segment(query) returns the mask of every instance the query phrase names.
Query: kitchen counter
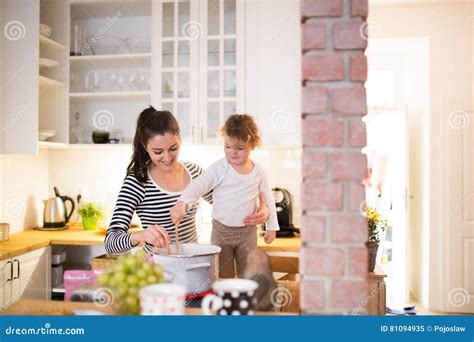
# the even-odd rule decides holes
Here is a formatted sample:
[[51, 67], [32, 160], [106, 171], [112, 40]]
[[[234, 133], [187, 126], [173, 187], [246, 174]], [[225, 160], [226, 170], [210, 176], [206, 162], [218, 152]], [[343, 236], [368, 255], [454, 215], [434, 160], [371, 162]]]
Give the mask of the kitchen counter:
[[[43, 247], [50, 245], [71, 245], [94, 246], [104, 246], [105, 231], [101, 230], [93, 230], [89, 231], [83, 230], [82, 225], [71, 225], [68, 230], [52, 231], [48, 231], [28, 230], [10, 235], [10, 240], [6, 241], [0, 242], [0, 260], [12, 257]], [[264, 242], [263, 237], [258, 236], [258, 248], [262, 250], [276, 252], [299, 252], [301, 241], [299, 237], [287, 238], [281, 238], [275, 239], [273, 243], [268, 245]], [[138, 228], [133, 228], [128, 231], [133, 231], [138, 230]]]
[[[72, 310], [94, 310], [102, 312], [105, 315], [115, 315], [117, 314], [112, 306], [99, 306], [94, 303], [86, 302], [53, 301], [30, 299], [21, 299], [3, 311], [0, 311], [0, 315], [68, 315], [72, 314]], [[285, 298], [285, 303], [278, 311], [266, 312], [256, 312], [257, 315], [294, 315], [299, 313], [299, 297], [300, 285], [298, 281], [277, 281]], [[203, 315], [202, 310], [199, 308], [185, 308], [185, 315]]]
[[[112, 306], [98, 306], [94, 303], [80, 302], [49, 301], [45, 300], [21, 299], [12, 305], [7, 309], [3, 311], [0, 311], [0, 316], [5, 315], [71, 315], [73, 310], [92, 310], [99, 311], [105, 315], [117, 315]], [[274, 312], [261, 312], [257, 311], [255, 315], [296, 315], [296, 313], [276, 311]], [[201, 308], [185, 308], [185, 315], [203, 315]]]

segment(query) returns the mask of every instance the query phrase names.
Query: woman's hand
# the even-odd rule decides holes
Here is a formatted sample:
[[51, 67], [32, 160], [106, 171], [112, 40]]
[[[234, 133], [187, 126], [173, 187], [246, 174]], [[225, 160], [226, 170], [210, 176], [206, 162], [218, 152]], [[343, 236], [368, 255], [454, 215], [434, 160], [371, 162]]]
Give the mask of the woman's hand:
[[187, 206], [185, 202], [179, 201], [171, 208], [170, 213], [171, 219], [174, 225], [175, 224], [176, 224], [180, 222], [180, 221], [184, 216], [186, 212], [187, 208]]
[[131, 242], [133, 246], [137, 246], [140, 242], [144, 242], [153, 245], [158, 248], [167, 248], [170, 242], [170, 239], [168, 234], [164, 228], [158, 225], [149, 225], [146, 229], [132, 233], [131, 238]]
[[268, 230], [270, 231], [266, 231], [264, 236], [264, 240], [266, 244], [271, 244], [276, 237], [276, 231], [272, 231]]
[[270, 213], [265, 200], [264, 196], [262, 192], [260, 192], [259, 195], [259, 206], [256, 213], [252, 215], [247, 216], [244, 220], [245, 225], [250, 226], [251, 226], [264, 223], [268, 218]]

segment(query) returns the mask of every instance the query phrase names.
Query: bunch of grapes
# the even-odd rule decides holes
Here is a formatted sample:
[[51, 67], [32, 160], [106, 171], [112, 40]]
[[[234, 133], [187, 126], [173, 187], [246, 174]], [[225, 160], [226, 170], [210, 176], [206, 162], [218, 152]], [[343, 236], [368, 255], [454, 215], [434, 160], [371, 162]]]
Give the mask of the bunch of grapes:
[[139, 290], [143, 287], [152, 284], [164, 282], [163, 267], [158, 265], [144, 259], [144, 252], [140, 251], [134, 255], [123, 255], [119, 257], [107, 271], [99, 276], [98, 283], [101, 286], [110, 288], [113, 292], [114, 296], [114, 302], [118, 307], [120, 313], [125, 314], [139, 314], [140, 310], [139, 299]]

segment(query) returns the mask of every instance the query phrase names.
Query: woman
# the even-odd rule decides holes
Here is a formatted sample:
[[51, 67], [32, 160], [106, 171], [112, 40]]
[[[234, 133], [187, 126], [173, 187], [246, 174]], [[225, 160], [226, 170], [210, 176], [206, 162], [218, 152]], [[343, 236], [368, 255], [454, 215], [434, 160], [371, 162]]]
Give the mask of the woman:
[[[131, 161], [127, 169], [127, 175], [122, 185], [105, 239], [105, 248], [108, 253], [122, 253], [144, 241], [147, 252], [154, 246], [160, 248], [166, 248], [170, 242], [175, 242], [175, 229], [170, 216], [170, 210], [179, 198], [182, 191], [187, 187], [191, 180], [199, 176], [203, 171], [199, 166], [191, 162], [180, 162], [178, 159], [181, 143], [179, 124], [169, 111], [158, 111], [151, 106], [141, 112], [138, 118], [136, 131], [133, 143], [133, 153]], [[179, 241], [183, 243], [196, 242], [197, 238], [195, 219], [198, 204], [194, 204], [188, 211], [181, 221], [179, 227]], [[248, 216], [245, 221], [248, 226], [263, 223], [270, 213], [266, 205], [262, 205], [256, 214]], [[128, 233], [129, 226], [134, 212], [138, 215], [144, 229], [133, 233]], [[208, 201], [212, 201], [212, 194], [208, 193], [202, 197]], [[263, 204], [263, 196], [259, 196]]]

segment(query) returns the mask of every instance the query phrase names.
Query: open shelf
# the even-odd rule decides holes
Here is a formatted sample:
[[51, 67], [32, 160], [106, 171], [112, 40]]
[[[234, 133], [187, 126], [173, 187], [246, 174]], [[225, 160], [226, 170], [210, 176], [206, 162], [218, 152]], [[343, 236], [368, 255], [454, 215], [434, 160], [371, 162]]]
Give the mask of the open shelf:
[[65, 84], [55, 80], [40, 75], [39, 78], [39, 86], [42, 87], [64, 87], [65, 85]]
[[48, 47], [59, 50], [67, 50], [67, 47], [53, 40], [42, 35], [39, 35], [40, 39], [40, 48], [43, 47]]
[[78, 67], [90, 66], [95, 67], [99, 67], [103, 66], [110, 67], [110, 63], [117, 64], [125, 64], [129, 65], [133, 63], [139, 66], [144, 65], [149, 65], [151, 62], [151, 53], [138, 53], [136, 54], [119, 54], [101, 55], [79, 56], [71, 56], [70, 59], [71, 66]]
[[68, 144], [64, 143], [57, 142], [43, 141], [38, 141], [38, 147], [44, 149], [64, 149], [68, 147]]
[[40, 68], [50, 68], [55, 67], [59, 65], [59, 62], [56, 61], [51, 59], [45, 58], [39, 58], [39, 64]]
[[95, 99], [93, 98], [100, 99], [114, 99], [126, 97], [127, 98], [143, 98], [145, 99], [151, 97], [151, 91], [120, 91], [116, 92], [90, 92], [70, 93], [70, 99], [78, 98]]
[[132, 144], [127, 143], [111, 144], [97, 144], [91, 143], [89, 144], [70, 144], [68, 145], [68, 149], [86, 150], [89, 149], [123, 149], [127, 150], [132, 148]]

